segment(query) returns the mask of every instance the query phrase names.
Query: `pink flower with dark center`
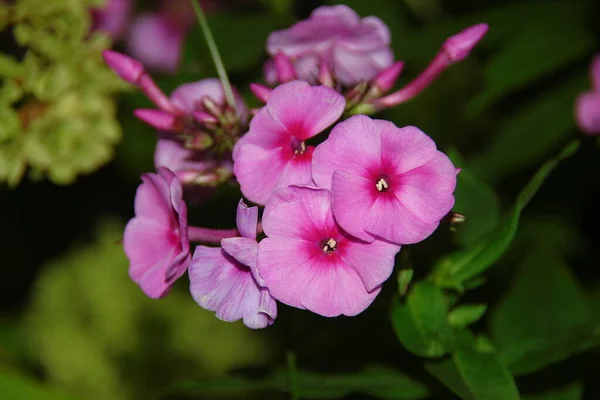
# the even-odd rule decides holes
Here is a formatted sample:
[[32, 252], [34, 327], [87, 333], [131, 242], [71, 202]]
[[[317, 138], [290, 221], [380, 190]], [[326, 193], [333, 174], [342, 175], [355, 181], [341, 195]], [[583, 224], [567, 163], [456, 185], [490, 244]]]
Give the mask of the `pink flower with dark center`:
[[123, 35], [131, 13], [132, 5], [132, 0], [107, 0], [105, 6], [101, 8], [93, 8], [91, 11], [93, 21], [92, 26], [92, 31], [100, 31], [110, 36], [114, 40], [120, 39]]
[[577, 123], [582, 131], [589, 135], [596, 135], [600, 134], [600, 54], [595, 56], [595, 57], [590, 66], [590, 72], [592, 83], [592, 91], [584, 92], [578, 96], [575, 107]]
[[353, 316], [362, 312], [370, 305], [380, 291], [381, 285], [391, 274], [396, 253], [400, 250], [400, 246], [377, 240], [367, 243], [355, 238], [341, 230], [334, 220], [331, 208], [331, 193], [327, 190], [302, 186], [290, 186], [276, 192], [267, 202], [262, 221], [266, 238], [259, 243], [258, 260], [258, 271], [272, 295], [278, 300], [291, 306], [308, 310], [327, 317], [342, 315]]
[[265, 204], [273, 191], [294, 184], [306, 184], [311, 182], [311, 161], [314, 147], [306, 145], [305, 141], [315, 136], [339, 119], [345, 107], [344, 97], [332, 89], [323, 86], [311, 87], [307, 82], [293, 81], [279, 86], [273, 90], [268, 99], [267, 103], [251, 121], [249, 131], [236, 144], [233, 151], [234, 172], [241, 186], [241, 190], [245, 197], [258, 204]]
[[451, 209], [454, 203], [453, 193], [456, 183], [456, 169], [446, 155], [437, 150], [434, 141], [416, 127], [399, 128], [390, 122], [357, 115], [337, 125], [332, 131], [328, 139], [315, 149], [313, 161], [313, 180], [320, 187], [331, 190], [333, 199], [333, 213], [337, 221], [344, 230], [365, 241], [381, 239], [400, 244], [412, 244], [425, 239], [436, 229], [440, 221]]
[[189, 242], [187, 228], [187, 207], [182, 198], [182, 184], [168, 168], [158, 168], [156, 173], [142, 174], [142, 184], [138, 187], [135, 199], [135, 217], [128, 222], [124, 234], [124, 250], [130, 262], [129, 275], [141, 287], [145, 294], [152, 298], [159, 298], [166, 295], [175, 281], [184, 274], [190, 262]]
[[216, 316], [220, 319], [228, 322], [232, 322], [242, 319], [244, 324], [253, 329], [264, 328], [273, 323], [277, 315], [276, 302], [258, 275], [257, 268], [257, 261], [258, 243], [256, 243], [258, 211], [257, 207], [248, 207], [240, 200], [237, 212], [237, 227], [242, 237], [229, 238], [221, 240], [222, 248], [213, 248], [202, 246], [197, 246], [189, 269], [190, 289], [193, 297], [200, 306], [211, 311], [216, 311]]
[[[347, 86], [370, 80], [394, 61], [390, 44], [391, 40], [389, 29], [379, 18], [371, 16], [362, 19], [351, 9], [344, 5], [318, 7], [314, 10], [308, 20], [301, 21], [288, 29], [270, 33], [267, 44], [267, 50], [272, 57], [281, 52], [293, 59], [297, 76], [301, 79], [313, 83], [317, 82], [320, 61], [327, 63], [339, 82]], [[266, 72], [268, 76], [273, 64], [268, 64]]]

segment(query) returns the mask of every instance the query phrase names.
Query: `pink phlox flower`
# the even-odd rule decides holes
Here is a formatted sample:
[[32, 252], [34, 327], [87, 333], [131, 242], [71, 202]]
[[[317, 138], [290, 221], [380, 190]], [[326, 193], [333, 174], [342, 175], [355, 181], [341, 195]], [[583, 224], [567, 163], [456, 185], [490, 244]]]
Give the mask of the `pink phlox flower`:
[[[347, 87], [361, 82], [370, 80], [395, 61], [390, 46], [391, 39], [389, 29], [379, 18], [371, 16], [362, 19], [350, 8], [344, 5], [335, 6], [323, 6], [315, 9], [307, 20], [300, 21], [288, 29], [271, 33], [267, 42], [267, 50], [272, 57], [280, 51], [293, 59], [297, 76], [301, 79], [316, 84], [319, 71], [319, 62], [327, 63], [339, 82]], [[272, 79], [276, 76], [272, 73], [273, 63], [265, 65], [266, 79]]]
[[592, 84], [592, 90], [583, 93], [578, 96], [575, 106], [576, 119], [580, 129], [589, 135], [596, 135], [600, 134], [600, 53], [594, 57], [590, 67], [590, 72]]
[[258, 207], [247, 207], [241, 199], [237, 211], [237, 227], [242, 237], [222, 239], [222, 248], [213, 248], [202, 246], [197, 246], [189, 269], [190, 285], [191, 294], [200, 306], [211, 311], [216, 311], [216, 316], [220, 319], [228, 322], [232, 322], [242, 319], [244, 324], [253, 329], [264, 328], [273, 323], [277, 315], [276, 302], [258, 274], [257, 267], [257, 259], [258, 245], [256, 241], [258, 213]]
[[120, 39], [124, 34], [131, 12], [133, 3], [132, 0], [107, 0], [103, 8], [95, 8], [91, 9], [92, 21], [92, 31], [100, 31], [108, 35], [114, 40]]
[[400, 244], [412, 244], [425, 239], [436, 229], [440, 221], [451, 209], [454, 203], [453, 193], [456, 183], [456, 169], [446, 155], [437, 150], [434, 141], [416, 127], [399, 128], [390, 122], [357, 115], [335, 126], [328, 139], [316, 148], [313, 159], [313, 180], [320, 187], [331, 190], [333, 199], [333, 213], [337, 221], [344, 230], [365, 241], [371, 241], [377, 238]]
[[396, 253], [400, 250], [400, 246], [377, 240], [367, 243], [355, 238], [341, 230], [334, 220], [331, 208], [331, 193], [327, 190], [304, 186], [290, 186], [274, 193], [266, 204], [262, 222], [266, 238], [259, 243], [258, 260], [258, 271], [272, 295], [278, 300], [291, 306], [308, 310], [327, 317], [343, 315], [352, 316], [359, 314], [369, 306], [381, 290], [381, 285], [391, 274]]
[[345, 98], [334, 90], [323, 86], [311, 87], [308, 83], [301, 81], [293, 81], [279, 86], [272, 91], [266, 104], [251, 121], [249, 131], [236, 144], [233, 151], [234, 173], [241, 186], [241, 190], [245, 197], [258, 204], [265, 204], [273, 191], [294, 184], [306, 184], [311, 182], [311, 161], [314, 147], [306, 145], [305, 141], [315, 136], [339, 119], [344, 110]]
[[152, 298], [159, 298], [166, 295], [175, 281], [184, 274], [190, 262], [189, 242], [187, 231], [187, 207], [182, 198], [182, 184], [171, 171], [163, 167], [159, 167], [156, 173], [147, 173], [142, 175], [142, 183], [137, 190], [135, 200], [135, 217], [128, 222], [124, 234], [124, 250], [130, 262], [129, 275], [141, 287], [145, 294]]

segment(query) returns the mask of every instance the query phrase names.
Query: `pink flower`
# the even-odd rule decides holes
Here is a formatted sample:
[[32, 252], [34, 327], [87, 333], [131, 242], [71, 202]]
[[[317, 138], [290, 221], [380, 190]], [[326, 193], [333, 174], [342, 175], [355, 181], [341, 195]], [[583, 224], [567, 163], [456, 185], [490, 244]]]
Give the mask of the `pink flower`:
[[590, 71], [592, 83], [592, 91], [585, 92], [579, 95], [576, 102], [576, 116], [577, 122], [581, 130], [590, 135], [596, 135], [600, 134], [600, 54], [597, 54], [591, 64]]
[[172, 73], [176, 72], [180, 62], [183, 41], [187, 30], [184, 26], [175, 23], [161, 14], [155, 13], [146, 13], [138, 16], [132, 24], [126, 41], [129, 53], [148, 68], [159, 72]]
[[341, 315], [354, 316], [365, 310], [372, 302], [380, 291], [381, 285], [391, 274], [396, 253], [400, 250], [400, 246], [377, 240], [367, 243], [354, 238], [341, 230], [334, 220], [331, 208], [331, 194], [327, 190], [307, 187], [290, 186], [275, 193], [268, 201], [263, 216], [263, 228], [267, 237], [259, 243], [258, 262], [259, 273], [274, 298], [286, 304], [330, 317]]
[[237, 215], [237, 227], [242, 237], [229, 238], [221, 240], [222, 248], [213, 248], [202, 246], [197, 246], [189, 269], [190, 289], [193, 297], [200, 306], [211, 311], [216, 311], [217, 318], [228, 322], [232, 322], [242, 319], [245, 325], [253, 329], [264, 328], [273, 323], [277, 315], [276, 301], [265, 287], [263, 282], [257, 274], [257, 261], [258, 243], [256, 243], [258, 211], [257, 207], [247, 207], [241, 199], [238, 206]]
[[[327, 63], [336, 76], [339, 82], [347, 86], [370, 80], [385, 68], [393, 64], [393, 53], [390, 47], [390, 33], [386, 25], [378, 18], [372, 16], [362, 19], [349, 7], [342, 5], [320, 7], [314, 10], [308, 19], [297, 23], [289, 29], [270, 33], [267, 44], [267, 50], [272, 57], [281, 52], [295, 60], [296, 73], [300, 79], [315, 83], [318, 75], [320, 62]], [[271, 67], [267, 66], [267, 74]]]
[[172, 172], [165, 168], [158, 168], [156, 173], [149, 173], [141, 175], [143, 183], [137, 189], [135, 200], [135, 217], [129, 221], [125, 229], [124, 238], [124, 250], [130, 262], [129, 275], [141, 287], [145, 294], [152, 298], [159, 298], [166, 295], [175, 281], [184, 274], [190, 261], [189, 243], [187, 229], [187, 207], [182, 198], [182, 185]]
[[256, 203], [265, 204], [267, 200], [274, 190], [293, 184], [306, 184], [311, 182], [311, 160], [314, 147], [305, 145], [305, 141], [321, 132], [336, 121], [341, 115], [345, 106], [344, 97], [332, 89], [323, 86], [311, 87], [307, 82], [293, 81], [279, 86], [270, 94], [267, 103], [251, 121], [249, 131], [236, 144], [233, 151], [234, 172], [241, 186], [241, 190], [245, 197]]
[[100, 31], [108, 35], [114, 40], [120, 39], [123, 35], [128, 22], [132, 7], [132, 0], [108, 0], [103, 8], [93, 8], [91, 11], [93, 21], [92, 28], [93, 31]]
[[315, 149], [313, 163], [313, 179], [318, 186], [332, 191], [334, 216], [343, 229], [362, 240], [369, 241], [377, 238], [400, 244], [411, 244], [425, 239], [436, 229], [440, 221], [451, 209], [454, 203], [453, 193], [456, 183], [456, 174], [454, 166], [446, 156], [437, 150], [434, 141], [416, 127], [397, 128], [392, 122], [372, 119], [362, 115], [357, 115], [337, 125], [332, 131], [328, 139]]

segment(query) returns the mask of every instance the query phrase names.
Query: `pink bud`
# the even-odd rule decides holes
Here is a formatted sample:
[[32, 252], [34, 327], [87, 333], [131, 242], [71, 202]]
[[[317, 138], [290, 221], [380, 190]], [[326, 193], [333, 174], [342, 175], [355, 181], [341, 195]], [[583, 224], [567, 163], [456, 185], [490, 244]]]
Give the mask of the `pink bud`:
[[293, 64], [288, 56], [281, 52], [278, 52], [274, 58], [275, 69], [277, 73], [278, 81], [282, 83], [288, 82], [296, 79], [296, 75]]
[[264, 103], [266, 103], [272, 91], [272, 89], [263, 85], [255, 83], [251, 83], [250, 85], [250, 89], [255, 96], [256, 97], [261, 101]]
[[121, 53], [109, 50], [105, 50], [103, 53], [103, 57], [105, 62], [119, 77], [128, 82], [133, 84], [137, 84], [141, 76], [145, 74], [144, 66], [138, 61]]
[[475, 46], [484, 36], [487, 32], [489, 28], [487, 24], [483, 23], [469, 27], [462, 31], [452, 36], [445, 41], [442, 47], [451, 63], [459, 62], [465, 59], [470, 53]]
[[332, 88], [336, 85], [334, 79], [333, 74], [328, 64], [328, 63], [323, 60], [319, 63], [319, 68], [318, 81], [323, 85]]
[[393, 87], [395, 83], [402, 71], [404, 66], [404, 62], [398, 61], [387, 68], [377, 75], [372, 81], [372, 85], [376, 87], [383, 93], [387, 92]]
[[170, 114], [160, 110], [150, 109], [135, 109], [134, 114], [137, 118], [155, 128], [162, 131], [171, 131], [176, 130], [176, 117]]
[[194, 111], [193, 113], [194, 119], [198, 122], [202, 124], [216, 124], [219, 120], [214, 116], [206, 112], [202, 111]]

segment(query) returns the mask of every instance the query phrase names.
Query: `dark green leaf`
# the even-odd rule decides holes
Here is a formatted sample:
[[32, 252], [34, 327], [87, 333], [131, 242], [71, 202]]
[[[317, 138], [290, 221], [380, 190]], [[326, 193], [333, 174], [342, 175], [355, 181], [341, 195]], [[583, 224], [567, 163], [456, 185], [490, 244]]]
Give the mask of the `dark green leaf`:
[[522, 396], [522, 400], [578, 400], [582, 399], [583, 391], [583, 386], [581, 382], [575, 382], [563, 388], [553, 390], [550, 392], [539, 394], [535, 394]]
[[487, 308], [487, 304], [464, 304], [460, 305], [451, 311], [448, 317], [449, 324], [454, 327], [459, 328], [463, 328], [478, 321], [482, 317], [485, 312]]
[[408, 295], [404, 304], [397, 301], [393, 304], [391, 317], [393, 326], [399, 341], [410, 351], [420, 356], [427, 357], [440, 357], [452, 350], [454, 345], [453, 331], [447, 321], [447, 310], [441, 290], [433, 284], [424, 281], [416, 284]]
[[578, 149], [579, 141], [572, 141], [556, 156], [544, 163], [519, 194], [515, 206], [499, 226], [487, 234], [472, 247], [453, 253], [444, 259], [436, 266], [433, 276], [434, 281], [444, 286], [463, 290], [463, 283], [482, 273], [500, 258], [508, 248], [517, 230], [521, 212], [528, 202], [551, 172], [562, 160], [572, 155]]
[[68, 400], [70, 398], [49, 388], [47, 388], [27, 378], [9, 374], [3, 373], [0, 376], [0, 394], [3, 399], [7, 399], [47, 400]]
[[467, 346], [458, 347], [449, 359], [439, 362], [431, 362], [426, 365], [426, 369], [452, 391], [463, 399], [468, 400], [519, 400], [519, 394], [513, 379], [509, 372], [494, 353], [481, 353]]

